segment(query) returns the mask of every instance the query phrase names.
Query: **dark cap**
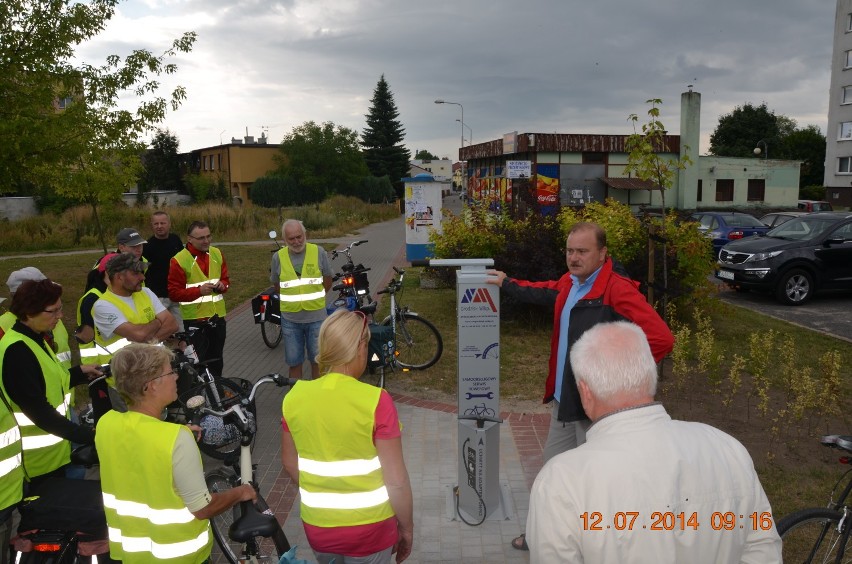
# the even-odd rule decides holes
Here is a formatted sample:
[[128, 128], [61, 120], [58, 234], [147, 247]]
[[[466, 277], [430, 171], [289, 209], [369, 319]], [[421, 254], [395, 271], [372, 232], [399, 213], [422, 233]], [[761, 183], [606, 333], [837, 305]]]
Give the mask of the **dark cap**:
[[106, 271], [111, 278], [116, 274], [128, 270], [132, 270], [137, 272], [144, 273], [148, 265], [140, 261], [132, 253], [120, 253], [107, 260], [106, 265]]
[[142, 237], [135, 228], [125, 228], [117, 233], [117, 245], [135, 246], [145, 244], [146, 240]]

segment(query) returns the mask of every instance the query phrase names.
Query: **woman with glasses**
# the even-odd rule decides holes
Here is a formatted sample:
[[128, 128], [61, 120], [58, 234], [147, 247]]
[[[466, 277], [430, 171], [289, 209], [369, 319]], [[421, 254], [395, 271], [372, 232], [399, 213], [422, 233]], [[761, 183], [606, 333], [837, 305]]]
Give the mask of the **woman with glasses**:
[[133, 343], [117, 351], [110, 363], [116, 386], [128, 404], [128, 412], [108, 411], [97, 423], [96, 444], [100, 462], [101, 483], [108, 526], [111, 558], [129, 564], [162, 561], [201, 563], [209, 558], [212, 542], [208, 520], [239, 502], [257, 499], [252, 484], [245, 484], [224, 492], [210, 493], [205, 484], [201, 456], [191, 431], [187, 426], [161, 421], [160, 416], [164, 408], [177, 399], [177, 375], [171, 365], [173, 353], [161, 346]]
[[283, 403], [282, 461], [287, 473], [299, 485], [303, 525], [308, 540], [320, 564], [354, 562], [376, 564], [391, 562], [392, 554], [396, 552], [396, 562], [402, 562], [410, 555], [413, 535], [412, 493], [403, 455], [399, 420], [393, 403], [387, 391], [358, 381], [367, 364], [370, 331], [365, 316], [360, 312], [351, 312], [340, 309], [324, 320], [319, 333], [319, 353], [316, 359], [321, 375], [317, 380], [299, 380], [285, 397]]
[[14, 294], [9, 308], [18, 320], [0, 341], [0, 362], [2, 366], [2, 386], [3, 395], [19, 426], [22, 439], [24, 468], [31, 482], [35, 483], [51, 476], [63, 476], [70, 461], [70, 443], [92, 444], [95, 432], [90, 428], [73, 423], [70, 419], [70, 389], [101, 374], [97, 365], [85, 365], [67, 369], [58, 361], [50, 335], [63, 316], [62, 287], [49, 279], [25, 281]]

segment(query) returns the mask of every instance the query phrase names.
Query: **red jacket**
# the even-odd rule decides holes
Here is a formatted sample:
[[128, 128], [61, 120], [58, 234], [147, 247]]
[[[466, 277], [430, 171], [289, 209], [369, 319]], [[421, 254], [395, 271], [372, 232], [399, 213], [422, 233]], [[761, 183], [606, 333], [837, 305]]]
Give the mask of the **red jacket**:
[[[642, 328], [647, 338], [654, 358], [658, 362], [671, 352], [674, 344], [674, 337], [666, 324], [638, 290], [638, 283], [613, 271], [612, 259], [607, 258], [588, 294], [571, 309], [568, 336], [569, 349], [585, 331], [598, 323], [624, 320], [631, 321]], [[551, 341], [551, 351], [543, 401], [547, 403], [554, 399], [559, 334], [561, 313], [573, 284], [570, 273], [566, 273], [557, 281], [531, 282], [506, 278], [502, 286], [503, 290], [520, 301], [554, 307], [554, 323]], [[566, 359], [558, 420], [563, 421], [576, 421], [588, 418], [582, 407], [575, 379], [569, 363]]]
[[[186, 288], [186, 273], [179, 263], [173, 257], [170, 262], [167, 282], [169, 299], [176, 302], [191, 302], [201, 297], [201, 291], [200, 287], [196, 287]], [[205, 275], [209, 275], [209, 253], [200, 251], [194, 247], [191, 243], [187, 243], [186, 248], [196, 259], [197, 265]], [[221, 274], [220, 281], [224, 283], [226, 293], [230, 283], [229, 274], [225, 258], [223, 253], [222, 257]]]

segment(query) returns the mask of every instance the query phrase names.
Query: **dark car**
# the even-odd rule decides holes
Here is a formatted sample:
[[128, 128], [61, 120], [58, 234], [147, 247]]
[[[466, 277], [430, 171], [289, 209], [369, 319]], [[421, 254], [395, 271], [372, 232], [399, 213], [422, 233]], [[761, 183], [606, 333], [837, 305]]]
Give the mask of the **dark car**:
[[800, 305], [808, 301], [818, 289], [852, 289], [852, 213], [834, 212], [822, 212], [804, 215], [791, 220], [769, 231], [764, 237], [734, 241], [728, 244], [721, 250], [716, 277], [736, 289], [772, 292], [780, 302], [790, 305]]
[[711, 212], [697, 212], [691, 215], [690, 219], [699, 223], [698, 229], [706, 236], [712, 239], [714, 257], [718, 257], [719, 252], [723, 246], [731, 241], [765, 233], [770, 229], [764, 223], [749, 214], [737, 212]]
[[775, 227], [795, 218], [806, 214], [807, 212], [800, 212], [778, 212], [766, 214], [760, 218], [760, 221], [771, 228]]

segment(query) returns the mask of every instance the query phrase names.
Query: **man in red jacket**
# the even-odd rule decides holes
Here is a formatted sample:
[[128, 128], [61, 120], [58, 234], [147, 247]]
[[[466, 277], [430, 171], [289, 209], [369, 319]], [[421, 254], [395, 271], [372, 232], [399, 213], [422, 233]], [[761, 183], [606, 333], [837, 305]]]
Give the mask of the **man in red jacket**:
[[[593, 223], [582, 222], [573, 226], [567, 237], [566, 256], [568, 272], [558, 280], [535, 282], [511, 279], [504, 272], [495, 270], [488, 271], [493, 277], [488, 282], [500, 286], [502, 291], [523, 302], [554, 307], [554, 325], [545, 391], [544, 402], [554, 402], [551, 423], [543, 454], [544, 464], [556, 455], [585, 443], [585, 434], [591, 423], [581, 404], [578, 388], [568, 359], [571, 347], [583, 333], [598, 323], [625, 320], [630, 321], [641, 327], [647, 338], [655, 360], [659, 362], [673, 349], [674, 339], [669, 328], [638, 290], [638, 283], [614, 271], [612, 259], [607, 256], [606, 235], [601, 227]], [[515, 548], [526, 549], [525, 539], [522, 534], [512, 543]]]

